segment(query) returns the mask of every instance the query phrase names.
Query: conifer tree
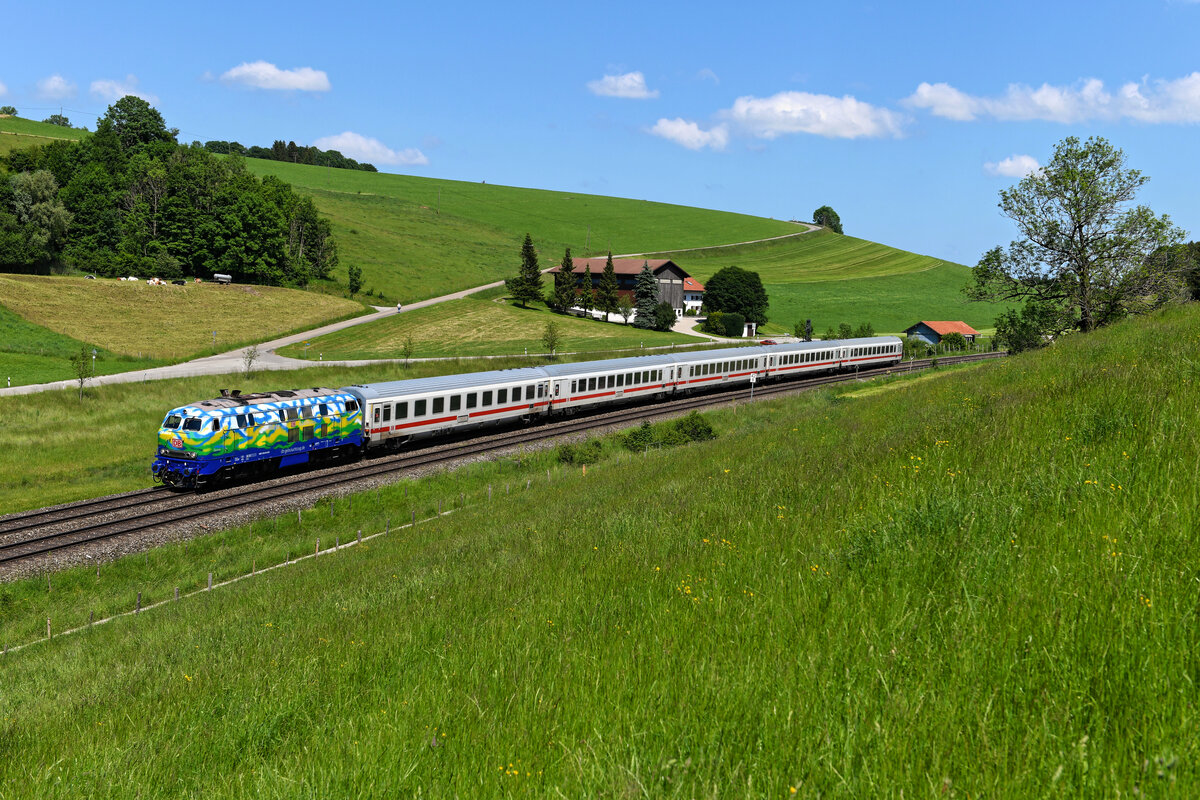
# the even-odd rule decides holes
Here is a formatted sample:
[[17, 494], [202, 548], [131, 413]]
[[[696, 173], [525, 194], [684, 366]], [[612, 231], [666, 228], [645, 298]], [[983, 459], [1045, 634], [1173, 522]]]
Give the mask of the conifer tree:
[[618, 284], [611, 252], [609, 251], [596, 296], [596, 307], [607, 314], [618, 313]]
[[542, 299], [543, 283], [536, 252], [530, 234], [527, 233], [521, 251], [521, 266], [517, 275], [513, 278], [506, 280], [506, 288], [513, 298], [519, 302], [522, 307], [526, 307], [528, 302]]
[[653, 328], [656, 321], [656, 308], [659, 302], [659, 286], [658, 281], [649, 267], [648, 261], [644, 261], [643, 267], [637, 278], [635, 289], [636, 315], [634, 321], [634, 326], [640, 328]]
[[590, 265], [588, 264], [580, 281], [579, 288], [579, 299], [577, 304], [586, 312], [590, 312], [595, 306], [595, 293]]
[[574, 264], [569, 246], [566, 250], [558, 271], [554, 276], [554, 283], [553, 304], [559, 312], [564, 313], [575, 303], [575, 293], [576, 277], [574, 273]]

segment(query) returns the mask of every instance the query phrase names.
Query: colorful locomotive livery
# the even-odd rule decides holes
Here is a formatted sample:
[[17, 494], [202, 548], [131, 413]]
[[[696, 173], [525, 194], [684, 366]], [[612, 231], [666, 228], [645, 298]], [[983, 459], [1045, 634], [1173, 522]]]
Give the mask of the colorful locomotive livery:
[[266, 472], [343, 455], [359, 454], [364, 444], [361, 407], [357, 398], [342, 391], [318, 388], [247, 395], [223, 392], [222, 397], [171, 410], [159, 430], [157, 455], [150, 469], [156, 480], [177, 488], [200, 488], [224, 479], [260, 472]]
[[170, 411], [159, 432], [158, 457], [151, 468], [157, 480], [181, 488], [197, 488], [230, 477], [275, 470], [339, 455], [358, 456], [369, 448], [398, 448], [416, 439], [479, 428], [631, 402], [641, 402], [715, 388], [749, 387], [760, 381], [899, 363], [903, 344], [894, 336], [764, 345], [501, 370], [350, 386], [338, 390], [314, 389], [241, 396], [233, 394]]

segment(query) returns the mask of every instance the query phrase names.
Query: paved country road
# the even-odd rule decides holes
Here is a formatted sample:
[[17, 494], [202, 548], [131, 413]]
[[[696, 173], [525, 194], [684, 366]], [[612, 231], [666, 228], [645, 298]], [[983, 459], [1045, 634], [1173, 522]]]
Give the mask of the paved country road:
[[[257, 344], [259, 355], [254, 362], [254, 371], [291, 370], [315, 366], [358, 366], [399, 361], [403, 359], [387, 359], [317, 362], [280, 356], [275, 351], [279, 348], [347, 328], [375, 321], [397, 313], [394, 307], [377, 307], [375, 312], [308, 331]], [[86, 385], [104, 385], [207, 375], [234, 374], [244, 371], [247, 347], [177, 364], [143, 370], [91, 377]], [[478, 292], [503, 286], [504, 280], [405, 305], [401, 314], [451, 300], [459, 299]], [[31, 394], [46, 391], [78, 388], [77, 380], [66, 380], [0, 389], [0, 396]], [[717, 249], [799, 236], [820, 228], [806, 223], [796, 223], [806, 227], [805, 231], [763, 239], [684, 250], [657, 251], [661, 253]], [[716, 341], [721, 340], [693, 330], [696, 318], [683, 318], [675, 326], [675, 331]], [[638, 253], [619, 256], [629, 257], [649, 256], [655, 253]], [[474, 357], [484, 359], [509, 356], [488, 356]], [[415, 361], [445, 359], [409, 359]]]

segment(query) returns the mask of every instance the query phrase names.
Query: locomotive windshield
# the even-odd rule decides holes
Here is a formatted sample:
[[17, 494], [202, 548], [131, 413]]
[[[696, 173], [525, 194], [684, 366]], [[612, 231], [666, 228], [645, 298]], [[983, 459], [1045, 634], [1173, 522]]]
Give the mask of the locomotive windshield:
[[193, 417], [185, 420], [183, 424], [183, 430], [188, 431], [201, 431], [201, 419]]
[[181, 416], [177, 415], [169, 415], [163, 423], [164, 428], [173, 430], [178, 428], [182, 420]]

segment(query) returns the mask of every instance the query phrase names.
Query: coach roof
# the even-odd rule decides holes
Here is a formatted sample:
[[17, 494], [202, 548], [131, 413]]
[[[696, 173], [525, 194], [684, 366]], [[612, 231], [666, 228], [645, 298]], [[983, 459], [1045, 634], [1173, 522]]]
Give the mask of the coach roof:
[[650, 355], [607, 360], [549, 365], [542, 367], [546, 374], [553, 378], [563, 378], [575, 376], [581, 374], [594, 374], [598, 372], [609, 372], [630, 371], [669, 366], [677, 363], [677, 357], [669, 355]]
[[544, 381], [547, 376], [543, 369], [533, 367], [490, 371], [479, 373], [470, 373], [349, 386], [343, 389], [358, 395], [368, 401], [415, 394], [451, 392], [489, 386]]

